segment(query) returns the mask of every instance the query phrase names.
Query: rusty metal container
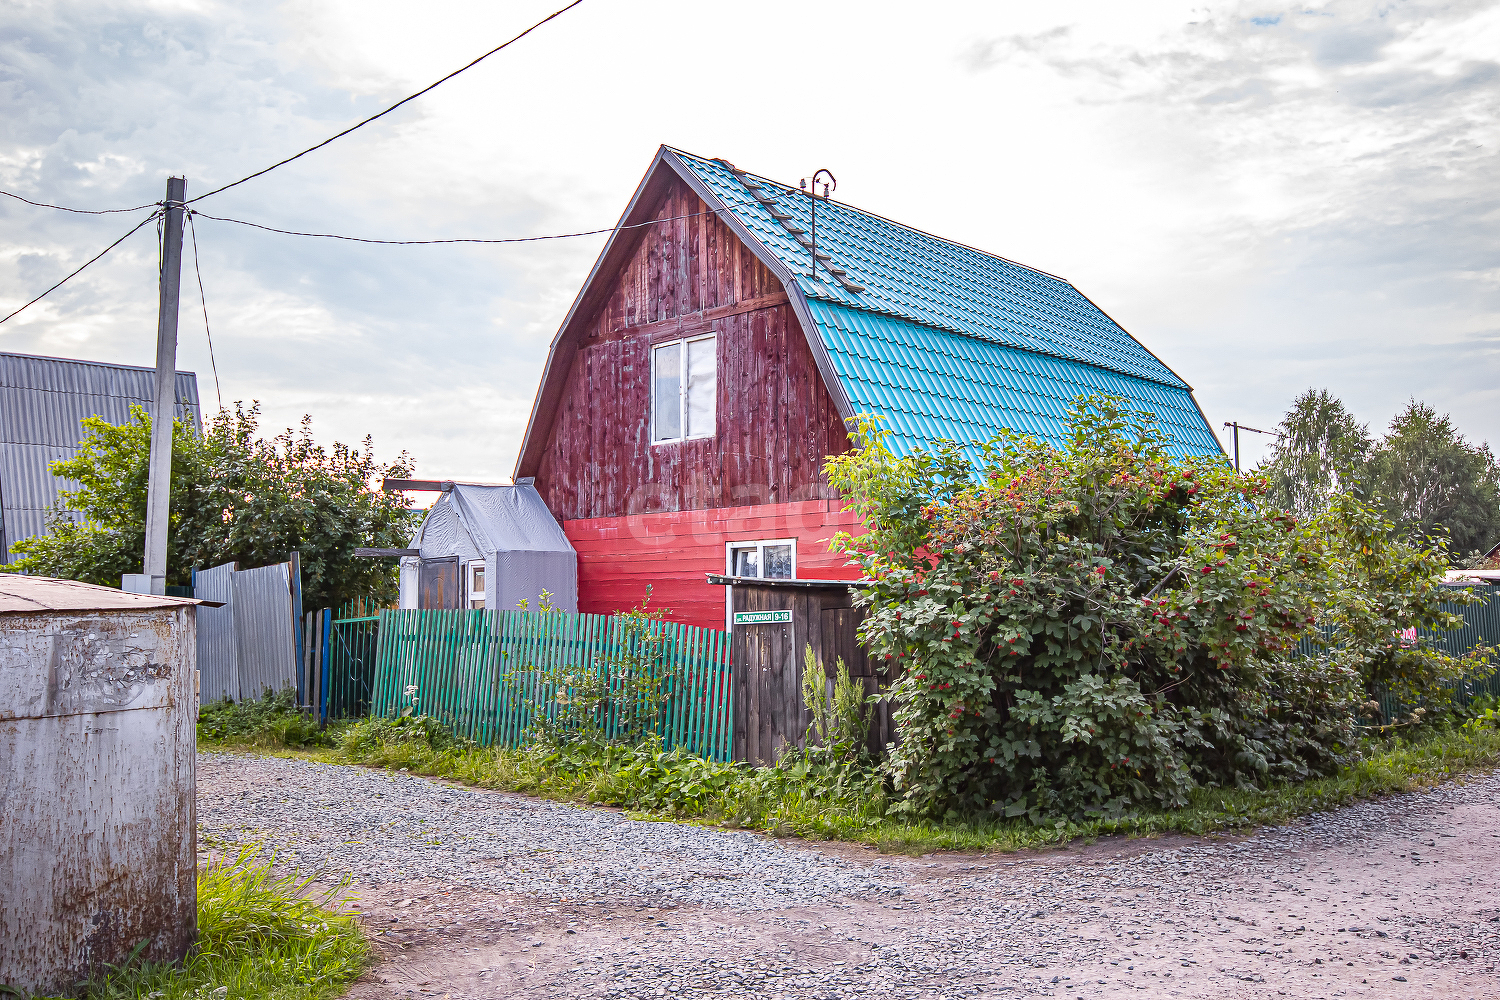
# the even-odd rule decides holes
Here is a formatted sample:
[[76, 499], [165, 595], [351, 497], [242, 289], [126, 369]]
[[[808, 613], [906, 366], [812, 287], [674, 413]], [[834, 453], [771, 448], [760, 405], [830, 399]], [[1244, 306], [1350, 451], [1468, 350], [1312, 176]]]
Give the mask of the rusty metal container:
[[161, 961], [182, 958], [196, 937], [195, 730], [197, 704], [194, 600], [135, 594], [75, 582], [0, 575], [0, 983], [34, 992], [73, 995], [82, 980], [126, 959], [144, 941], [139, 957]]

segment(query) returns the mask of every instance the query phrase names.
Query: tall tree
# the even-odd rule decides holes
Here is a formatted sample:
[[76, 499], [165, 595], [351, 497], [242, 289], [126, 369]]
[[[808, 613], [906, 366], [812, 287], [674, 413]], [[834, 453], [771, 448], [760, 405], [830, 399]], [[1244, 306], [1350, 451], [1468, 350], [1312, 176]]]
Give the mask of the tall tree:
[[[174, 427], [168, 570], [169, 584], [188, 584], [192, 570], [236, 561], [244, 568], [282, 561], [295, 549], [301, 558], [305, 608], [335, 607], [357, 596], [383, 600], [394, 597], [396, 582], [387, 562], [353, 557], [356, 548], [405, 546], [417, 520], [400, 494], [381, 492], [375, 482], [380, 476], [409, 477], [413, 464], [404, 452], [389, 466], [377, 463], [369, 436], [358, 449], [336, 442], [330, 450], [313, 442], [310, 419], [270, 439], [257, 437], [259, 405], [219, 411], [202, 433], [178, 423]], [[62, 492], [60, 506], [50, 515], [48, 534], [12, 546], [21, 558], [6, 568], [117, 587], [122, 573], [138, 572], [143, 548], [151, 417], [136, 407], [129, 423], [116, 426], [96, 417], [83, 421], [87, 436], [74, 458], [53, 464], [53, 474], [79, 484]]]
[[1291, 408], [1278, 426], [1279, 437], [1272, 447], [1270, 457], [1256, 471], [1268, 480], [1271, 501], [1305, 520], [1322, 512], [1334, 494], [1351, 490], [1362, 477], [1373, 442], [1367, 426], [1358, 422], [1339, 399], [1325, 389], [1309, 389], [1294, 400]]
[[1472, 445], [1457, 431], [1448, 415], [1439, 415], [1431, 406], [1412, 400], [1393, 420], [1388, 432], [1370, 458], [1367, 474], [1371, 489], [1391, 520], [1405, 533], [1421, 536], [1449, 536], [1449, 552], [1458, 559], [1477, 550], [1486, 551], [1500, 539], [1500, 468], [1488, 444]]

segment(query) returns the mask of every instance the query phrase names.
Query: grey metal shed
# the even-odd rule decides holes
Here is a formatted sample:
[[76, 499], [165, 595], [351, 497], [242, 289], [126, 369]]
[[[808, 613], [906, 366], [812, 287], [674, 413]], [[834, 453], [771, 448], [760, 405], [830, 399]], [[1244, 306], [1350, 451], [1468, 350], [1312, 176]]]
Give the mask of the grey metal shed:
[[529, 479], [510, 486], [446, 483], [441, 496], [428, 512], [411, 545], [421, 556], [401, 559], [401, 608], [473, 608], [514, 609], [522, 598], [535, 605], [542, 589], [550, 592], [557, 607], [568, 612], [577, 610], [577, 557], [573, 547]]
[[[150, 409], [154, 393], [155, 369], [0, 352], [0, 565], [12, 561], [10, 546], [21, 540], [46, 533], [45, 516], [54, 507], [59, 489], [76, 485], [52, 476], [51, 463], [73, 457], [84, 434], [79, 422], [94, 415], [119, 425], [128, 422], [132, 403]], [[195, 424], [201, 414], [195, 373], [178, 371], [176, 379], [176, 419], [183, 420], [191, 409]]]

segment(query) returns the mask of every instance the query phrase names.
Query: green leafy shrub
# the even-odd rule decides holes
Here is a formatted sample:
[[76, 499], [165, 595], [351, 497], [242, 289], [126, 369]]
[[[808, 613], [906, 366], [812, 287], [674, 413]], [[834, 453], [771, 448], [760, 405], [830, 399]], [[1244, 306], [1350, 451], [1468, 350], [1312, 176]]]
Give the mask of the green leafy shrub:
[[[1033, 819], [1119, 817], [1144, 808], [1183, 808], [1198, 787], [1266, 788], [1269, 782], [1333, 774], [1355, 747], [1354, 706], [1390, 676], [1391, 650], [1374, 648], [1413, 626], [1443, 624], [1427, 585], [1441, 576], [1441, 545], [1426, 550], [1402, 541], [1356, 500], [1344, 498], [1310, 524], [1266, 506], [1264, 482], [1234, 473], [1221, 459], [1177, 459], [1149, 416], [1127, 410], [1120, 400], [1094, 397], [1073, 411], [1064, 448], [1011, 432], [968, 451], [950, 444], [897, 459], [886, 447], [879, 426], [862, 424], [857, 449], [828, 462], [830, 482], [852, 500], [869, 533], [838, 542], [873, 582], [860, 597], [868, 610], [861, 633], [872, 653], [900, 675], [891, 688], [900, 739], [887, 763], [900, 811], [920, 815], [996, 813]], [[1456, 666], [1433, 649], [1403, 650], [1398, 676], [1428, 690]], [[1315, 658], [1296, 655], [1296, 646], [1322, 620], [1333, 626], [1336, 642]]]
[[[313, 442], [310, 419], [270, 439], [258, 437], [259, 403], [243, 408], [237, 402], [233, 410], [222, 409], [201, 428], [174, 423], [167, 568], [168, 584], [189, 585], [192, 569], [236, 561], [243, 567], [282, 562], [293, 549], [299, 551], [305, 608], [338, 607], [353, 599], [370, 599], [382, 604], [395, 599], [398, 584], [389, 562], [355, 557], [357, 548], [403, 546], [421, 517], [407, 508], [403, 494], [378, 489], [381, 477], [409, 477], [413, 465], [404, 453], [388, 466], [377, 462], [369, 436], [357, 448], [336, 442], [330, 450]], [[24, 572], [119, 587], [121, 574], [138, 571], [144, 538], [151, 432], [150, 418], [145, 408], [133, 406], [130, 421], [118, 426], [94, 416], [81, 421], [86, 436], [73, 457], [54, 463], [50, 471], [78, 488], [61, 490], [58, 508], [49, 513], [47, 534], [18, 542], [12, 549], [19, 558], [3, 568], [7, 572]]]
[[450, 729], [433, 717], [407, 714], [396, 718], [369, 718], [356, 721], [335, 736], [334, 743], [349, 755], [372, 762], [381, 754], [419, 752], [440, 752], [465, 744]]
[[807, 644], [805, 653], [801, 692], [804, 705], [812, 716], [807, 743], [824, 749], [830, 759], [850, 763], [869, 758], [868, 738], [871, 718], [868, 706], [880, 700], [878, 696], [867, 696], [862, 684], [853, 680], [843, 659], [838, 657], [831, 685], [824, 666]]
[[1500, 710], [1492, 707], [1482, 710], [1471, 719], [1465, 723], [1465, 728], [1473, 730], [1485, 729], [1500, 730]]
[[1368, 505], [1346, 494], [1332, 496], [1326, 511], [1311, 523], [1327, 540], [1325, 593], [1320, 603], [1319, 623], [1329, 633], [1323, 649], [1327, 659], [1359, 674], [1366, 698], [1377, 705], [1373, 712], [1366, 706], [1363, 713], [1379, 724], [1378, 696], [1383, 693], [1407, 708], [1405, 717], [1389, 721], [1402, 725], [1454, 711], [1453, 689], [1458, 680], [1479, 681], [1493, 674], [1492, 648], [1481, 646], [1453, 655], [1440, 647], [1440, 633], [1463, 627], [1463, 616], [1444, 610], [1444, 605], [1465, 605], [1485, 600], [1469, 590], [1441, 586], [1450, 559], [1442, 539], [1417, 545], [1398, 533], [1397, 526]]
[[[660, 626], [670, 609], [650, 610], [651, 588], [648, 584], [643, 602], [633, 610], [615, 616], [619, 624], [619, 641], [614, 652], [584, 667], [522, 668], [507, 675], [508, 682], [521, 683], [538, 694], [528, 697], [532, 719], [529, 736], [555, 748], [576, 740], [590, 746], [607, 742], [628, 745], [639, 744], [657, 729], [669, 694], [665, 658], [668, 639]], [[543, 612], [553, 612], [549, 599], [541, 601]]]

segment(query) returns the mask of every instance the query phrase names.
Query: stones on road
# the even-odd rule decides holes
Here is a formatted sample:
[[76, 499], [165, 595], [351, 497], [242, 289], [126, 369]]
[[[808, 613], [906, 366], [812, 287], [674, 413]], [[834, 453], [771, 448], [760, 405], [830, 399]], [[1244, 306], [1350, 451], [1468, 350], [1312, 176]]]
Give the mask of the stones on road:
[[462, 788], [404, 774], [260, 757], [204, 754], [199, 763], [199, 820], [205, 832], [221, 839], [260, 839], [303, 868], [353, 878], [369, 928], [390, 956], [355, 995], [505, 996], [634, 998], [761, 995], [818, 1000], [827, 997], [1226, 995], [1410, 995], [1399, 990], [1429, 986], [1447, 996], [1485, 996], [1500, 956], [1500, 915], [1490, 874], [1500, 835], [1500, 779], [1490, 777], [1428, 793], [1368, 803], [1237, 841], [1115, 841], [1043, 854], [901, 859], [839, 845], [814, 846], [736, 831], [629, 820], [618, 813]]

